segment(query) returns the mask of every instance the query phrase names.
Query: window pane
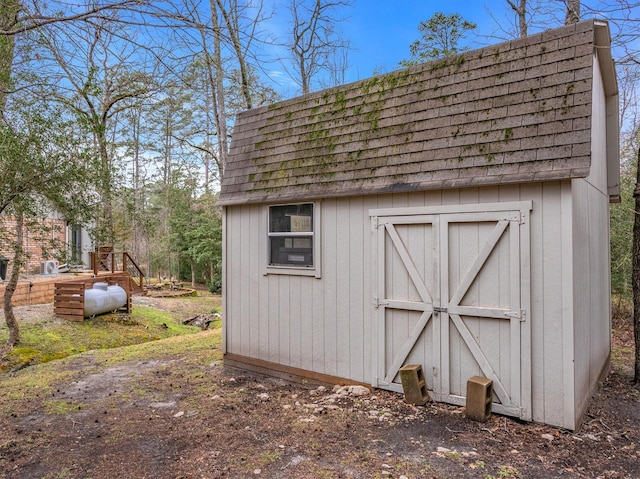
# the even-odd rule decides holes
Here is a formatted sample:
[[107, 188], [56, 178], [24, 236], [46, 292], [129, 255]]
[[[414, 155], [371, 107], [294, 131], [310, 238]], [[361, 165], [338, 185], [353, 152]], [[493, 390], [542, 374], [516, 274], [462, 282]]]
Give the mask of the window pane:
[[274, 206], [270, 207], [269, 232], [313, 232], [313, 204], [309, 203], [305, 204]]
[[270, 254], [271, 260], [270, 264], [275, 265], [312, 266], [313, 266], [313, 251], [312, 249], [313, 237], [270, 237]]

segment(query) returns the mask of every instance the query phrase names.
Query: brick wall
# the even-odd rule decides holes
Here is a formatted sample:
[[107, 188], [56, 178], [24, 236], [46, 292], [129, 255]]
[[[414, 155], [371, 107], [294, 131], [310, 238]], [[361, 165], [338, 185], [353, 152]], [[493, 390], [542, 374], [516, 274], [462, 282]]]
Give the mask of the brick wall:
[[[37, 221], [25, 228], [24, 233], [23, 247], [27, 257], [27, 261], [22, 271], [31, 274], [40, 274], [41, 262], [47, 260], [54, 260], [58, 259], [54, 251], [53, 244], [60, 248], [66, 248], [66, 225], [64, 220], [49, 218], [44, 218]], [[16, 221], [14, 217], [4, 215], [0, 217], [0, 255], [10, 258], [13, 258], [13, 243], [15, 239]]]

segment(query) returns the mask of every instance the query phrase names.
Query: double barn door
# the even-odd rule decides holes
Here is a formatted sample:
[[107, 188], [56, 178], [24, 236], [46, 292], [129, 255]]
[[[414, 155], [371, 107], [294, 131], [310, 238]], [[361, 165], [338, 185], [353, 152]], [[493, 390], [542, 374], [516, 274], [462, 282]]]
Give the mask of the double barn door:
[[376, 245], [374, 250], [377, 275], [374, 302], [376, 310], [374, 354], [374, 386], [402, 392], [398, 370], [405, 364], [422, 364], [432, 399], [462, 406], [465, 402], [466, 384], [469, 377], [479, 375], [493, 379], [493, 411], [531, 420], [531, 389], [529, 295], [529, 217], [531, 202], [506, 203], [378, 209], [370, 211]]

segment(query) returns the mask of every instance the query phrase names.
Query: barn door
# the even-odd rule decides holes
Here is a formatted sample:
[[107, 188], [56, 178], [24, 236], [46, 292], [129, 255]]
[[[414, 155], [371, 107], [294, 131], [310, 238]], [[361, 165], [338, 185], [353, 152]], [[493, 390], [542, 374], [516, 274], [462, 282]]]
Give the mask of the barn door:
[[373, 305], [377, 309], [375, 333], [377, 342], [374, 386], [402, 392], [398, 371], [404, 364], [422, 364], [430, 393], [435, 400], [461, 405], [465, 404], [466, 384], [469, 377], [479, 375], [492, 379], [494, 387], [493, 411], [526, 419], [531, 419], [530, 325], [526, 318], [529, 307], [529, 201], [503, 204], [465, 205], [375, 210], [371, 211], [376, 241], [377, 288]]

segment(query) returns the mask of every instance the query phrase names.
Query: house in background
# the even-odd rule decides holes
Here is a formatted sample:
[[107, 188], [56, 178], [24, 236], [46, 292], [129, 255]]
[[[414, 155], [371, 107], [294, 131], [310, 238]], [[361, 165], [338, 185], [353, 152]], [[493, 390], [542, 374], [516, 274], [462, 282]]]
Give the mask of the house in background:
[[[58, 271], [58, 267], [67, 260], [68, 266], [72, 265], [80, 269], [89, 269], [91, 264], [90, 253], [95, 250], [93, 241], [86, 227], [70, 223], [59, 213], [53, 212], [45, 217], [38, 220], [38, 227], [25, 226], [24, 231], [23, 248], [26, 255], [24, 270], [26, 274], [52, 274]], [[14, 217], [3, 214], [0, 218], [0, 228], [7, 236], [0, 239], [0, 255], [9, 258], [13, 258], [13, 249], [12, 242], [15, 238], [16, 222]], [[59, 257], [53, 250], [52, 243], [65, 250], [66, 258]]]
[[90, 234], [89, 229], [85, 226], [66, 222], [66, 238], [68, 261], [68, 266], [83, 269], [90, 269], [92, 264], [91, 259], [91, 253], [96, 251], [95, 243]]
[[224, 205], [224, 320], [223, 343], [225, 364], [284, 377], [340, 383], [354, 382], [402, 392], [398, 371], [405, 364], [422, 364], [431, 397], [438, 401], [464, 406], [467, 379], [478, 374], [494, 380], [493, 412], [571, 429], [577, 427], [610, 361], [609, 202], [619, 198], [618, 93], [607, 22], [587, 21], [238, 114], [218, 205]]

